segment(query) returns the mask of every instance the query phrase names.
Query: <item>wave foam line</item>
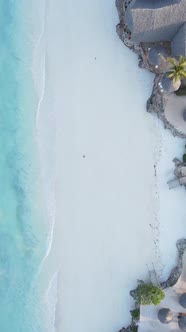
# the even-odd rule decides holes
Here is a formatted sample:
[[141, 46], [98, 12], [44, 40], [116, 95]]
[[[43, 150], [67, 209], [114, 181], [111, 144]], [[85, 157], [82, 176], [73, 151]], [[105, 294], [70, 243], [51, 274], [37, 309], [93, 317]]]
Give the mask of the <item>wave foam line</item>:
[[[36, 89], [37, 94], [38, 92], [38, 99], [39, 97], [38, 104], [36, 114], [36, 129], [38, 126], [38, 121], [40, 113], [41, 107], [41, 105], [43, 101], [45, 93], [46, 79], [46, 1], [44, 1], [43, 4], [43, 19], [42, 21], [43, 23], [41, 27], [41, 31], [37, 39], [36, 40], [35, 45], [33, 49], [33, 55], [32, 72]], [[37, 60], [39, 57], [40, 62], [37, 65]], [[39, 51], [42, 50], [42, 52]], [[40, 84], [37, 83], [40, 82]]]
[[[44, 100], [46, 87], [46, 31], [47, 13], [47, 9], [46, 11], [47, 5], [45, 0], [43, 6], [43, 12], [42, 16], [43, 16], [42, 24], [40, 33], [35, 43], [33, 54], [33, 66], [32, 68], [33, 76], [35, 79], [35, 85], [37, 86], [36, 90], [38, 94], [38, 99], [39, 97], [36, 115], [36, 124], [37, 134], [39, 137], [39, 120], [42, 107], [42, 104]], [[54, 229], [55, 225], [55, 201], [54, 197], [48, 197], [47, 201], [47, 205], [50, 211], [49, 216], [50, 221], [49, 224], [50, 230], [49, 228], [47, 243], [48, 243], [45, 257], [44, 257], [41, 265], [43, 265], [44, 261], [49, 256], [52, 246]], [[42, 138], [38, 139], [40, 152], [42, 150], [41, 143]], [[37, 62], [38, 57], [41, 59]], [[40, 80], [41, 84], [37, 84]], [[39, 73], [37, 76], [37, 71]], [[51, 204], [52, 202], [53, 200], [53, 204]]]
[[[47, 4], [44, 0], [43, 7], [42, 16], [43, 18], [40, 32], [37, 39], [36, 39], [33, 51], [33, 55], [32, 72], [37, 95], [38, 97], [38, 101], [36, 113], [36, 131], [38, 138], [38, 143], [40, 152], [41, 162], [42, 180], [42, 184], [44, 188], [45, 196], [47, 203], [47, 219], [49, 226], [47, 237], [47, 241], [46, 252], [42, 260], [37, 274], [37, 278], [42, 275], [44, 269], [44, 265], [47, 259], [50, 254], [52, 248], [54, 231], [55, 225], [55, 202], [54, 183], [54, 179], [52, 179], [52, 172], [49, 177], [44, 165], [49, 161], [42, 160], [43, 153], [42, 144], [42, 134], [40, 129], [40, 125], [39, 121], [41, 118], [42, 105], [44, 101], [46, 94], [46, 75], [47, 71], [46, 56], [46, 35], [47, 13]], [[47, 305], [47, 311], [48, 315], [46, 315], [48, 318], [47, 323], [50, 325], [46, 328], [50, 332], [55, 331], [55, 319], [57, 299], [58, 273], [58, 271], [54, 273], [54, 274], [49, 282], [48, 288], [44, 297]]]
[[58, 299], [58, 277], [59, 271], [56, 271], [53, 275], [49, 283], [48, 289], [46, 290], [45, 297], [45, 303], [47, 307], [47, 317], [48, 317], [47, 321], [48, 325], [47, 328], [48, 332], [55, 332], [56, 330], [55, 326], [56, 324], [56, 310]]

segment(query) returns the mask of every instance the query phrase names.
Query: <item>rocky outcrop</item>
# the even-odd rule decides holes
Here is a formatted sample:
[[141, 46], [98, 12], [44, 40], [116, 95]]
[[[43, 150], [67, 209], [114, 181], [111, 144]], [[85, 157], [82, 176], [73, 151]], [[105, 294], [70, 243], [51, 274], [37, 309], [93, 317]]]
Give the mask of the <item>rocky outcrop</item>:
[[186, 138], [186, 135], [181, 132], [180, 132], [169, 122], [165, 116], [165, 112], [164, 114], [167, 98], [167, 96], [160, 93], [159, 90], [158, 84], [161, 78], [161, 76], [157, 74], [154, 80], [154, 84], [151, 96], [149, 98], [147, 101], [146, 108], [147, 112], [156, 114], [159, 119], [163, 122], [164, 126], [164, 128], [170, 130], [173, 136], [177, 136], [181, 138]]
[[131, 325], [133, 324], [129, 325], [127, 328], [123, 328], [118, 332], [133, 332], [137, 331], [137, 328], [139, 328], [135, 325]]
[[117, 331], [119, 332], [137, 332], [138, 328], [138, 325], [137, 325], [133, 323], [132, 323], [126, 328], [123, 327], [121, 330]]
[[166, 282], [161, 283], [162, 288], [165, 288], [173, 286], [176, 284], [181, 274], [183, 265], [183, 255], [186, 248], [186, 239], [182, 239], [178, 240], [176, 245], [178, 253], [177, 264], [172, 270], [169, 277]]

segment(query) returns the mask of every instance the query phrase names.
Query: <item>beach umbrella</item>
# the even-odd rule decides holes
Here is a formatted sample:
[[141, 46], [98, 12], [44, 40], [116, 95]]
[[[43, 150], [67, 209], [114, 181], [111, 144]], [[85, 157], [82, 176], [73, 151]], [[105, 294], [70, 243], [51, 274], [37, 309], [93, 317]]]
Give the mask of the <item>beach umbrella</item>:
[[173, 313], [170, 309], [166, 308], [163, 308], [159, 310], [158, 313], [158, 319], [159, 319], [161, 323], [166, 324], [170, 323], [172, 321], [173, 317]]
[[[186, 293], [183, 293], [179, 298], [179, 302], [182, 307], [185, 308], [186, 308]], [[185, 121], [185, 118], [184, 119]]]
[[180, 317], [178, 321], [178, 323], [180, 330], [185, 331], [186, 332], [186, 317], [182, 316], [184, 317]]

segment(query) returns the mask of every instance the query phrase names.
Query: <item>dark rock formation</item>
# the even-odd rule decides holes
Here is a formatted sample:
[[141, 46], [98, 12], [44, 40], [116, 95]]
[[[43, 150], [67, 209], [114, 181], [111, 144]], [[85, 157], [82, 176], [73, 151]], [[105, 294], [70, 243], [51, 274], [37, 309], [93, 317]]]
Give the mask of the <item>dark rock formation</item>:
[[161, 283], [162, 288], [165, 288], [174, 286], [178, 280], [181, 274], [183, 265], [183, 260], [182, 262], [184, 251], [186, 248], [186, 239], [181, 239], [179, 240], [178, 240], [176, 245], [178, 253], [177, 264], [172, 270], [169, 277], [166, 282]]

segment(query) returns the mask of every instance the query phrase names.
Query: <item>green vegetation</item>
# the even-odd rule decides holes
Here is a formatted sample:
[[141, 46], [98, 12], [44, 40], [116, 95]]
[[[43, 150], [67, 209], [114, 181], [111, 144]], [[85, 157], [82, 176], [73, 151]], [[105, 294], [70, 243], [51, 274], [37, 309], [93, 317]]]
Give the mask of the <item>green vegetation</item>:
[[148, 305], [152, 304], [157, 305], [164, 299], [165, 295], [162, 289], [150, 283], [151, 284], [147, 284], [143, 283], [141, 284], [139, 284], [136, 290], [136, 300], [138, 304], [144, 305]]
[[181, 79], [186, 78], [186, 57], [185, 59], [182, 55], [181, 57], [180, 55], [179, 60], [174, 59], [176, 58], [170, 58], [172, 57], [167, 58], [168, 63], [172, 66], [169, 66], [168, 68], [168, 73], [167, 77], [170, 78], [172, 78], [174, 83], [181, 81]]
[[132, 319], [137, 320], [139, 320], [140, 316], [140, 310], [139, 309], [135, 309], [130, 311], [132, 318]]
[[183, 155], [183, 162], [186, 162], [186, 153], [184, 154]]
[[138, 330], [138, 326], [133, 326], [131, 331], [133, 332], [137, 332]]
[[[186, 163], [186, 150], [185, 153], [184, 152], [182, 159], [183, 157], [183, 162]], [[186, 144], [185, 146], [185, 151], [186, 149]]]

